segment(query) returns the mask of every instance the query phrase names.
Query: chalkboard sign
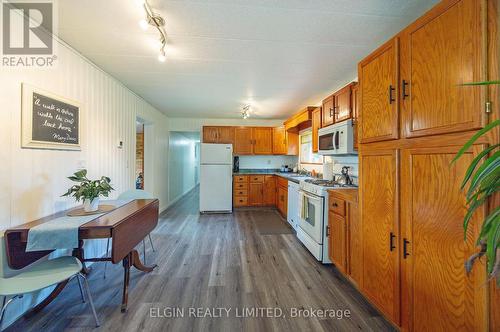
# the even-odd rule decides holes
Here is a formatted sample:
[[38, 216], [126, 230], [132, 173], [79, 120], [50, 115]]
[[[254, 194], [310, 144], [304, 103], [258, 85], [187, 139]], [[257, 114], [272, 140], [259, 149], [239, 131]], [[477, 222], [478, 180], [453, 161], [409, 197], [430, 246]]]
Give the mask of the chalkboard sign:
[[78, 103], [29, 86], [23, 83], [23, 147], [55, 149], [61, 149], [80, 150], [80, 107]]

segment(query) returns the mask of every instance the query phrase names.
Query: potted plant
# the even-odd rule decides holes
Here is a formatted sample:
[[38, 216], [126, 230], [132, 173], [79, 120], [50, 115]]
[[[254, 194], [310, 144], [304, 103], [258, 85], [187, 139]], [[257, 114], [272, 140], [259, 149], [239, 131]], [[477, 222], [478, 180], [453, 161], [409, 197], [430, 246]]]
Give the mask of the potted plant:
[[[462, 185], [462, 189], [466, 191], [467, 207], [467, 212], [464, 218], [464, 239], [466, 236], [467, 230], [473, 215], [477, 209], [481, 207], [498, 194], [500, 187], [500, 144], [496, 143], [486, 148], [472, 161], [466, 172]], [[474, 254], [466, 261], [465, 266], [466, 271], [470, 272], [475, 261], [482, 256], [486, 256], [487, 264], [487, 268], [490, 278], [496, 278], [498, 286], [500, 283], [500, 207], [498, 206], [492, 209], [482, 222], [479, 236], [476, 240], [476, 244], [480, 250]], [[500, 120], [495, 120], [476, 133], [459, 151], [453, 161], [457, 160], [482, 136], [493, 130], [497, 130], [500, 125]], [[462, 84], [466, 86], [500, 84], [500, 81], [489, 81], [485, 82], [469, 83]]]
[[103, 176], [97, 180], [91, 180], [87, 178], [87, 170], [83, 169], [74, 173], [72, 176], [68, 177], [69, 180], [79, 183], [70, 187], [66, 193], [62, 196], [74, 196], [77, 202], [83, 199], [84, 212], [93, 212], [98, 210], [99, 204], [99, 197], [102, 196], [108, 197], [111, 190], [115, 190], [110, 186], [110, 177]]

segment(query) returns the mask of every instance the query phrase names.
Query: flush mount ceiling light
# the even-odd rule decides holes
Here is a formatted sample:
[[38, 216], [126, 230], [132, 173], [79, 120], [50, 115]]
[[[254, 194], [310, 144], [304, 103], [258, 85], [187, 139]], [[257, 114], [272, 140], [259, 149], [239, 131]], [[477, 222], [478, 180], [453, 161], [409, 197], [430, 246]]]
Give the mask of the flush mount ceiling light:
[[249, 111], [250, 109], [250, 105], [245, 105], [244, 107], [243, 105], [242, 115], [243, 119], [247, 119], [250, 115]]
[[159, 62], [163, 62], [166, 60], [166, 56], [165, 52], [167, 37], [164, 27], [165, 25], [165, 21], [159, 14], [155, 13], [149, 4], [147, 0], [142, 1], [142, 5], [144, 9], [146, 14], [146, 18], [139, 21], [139, 25], [143, 30], [147, 30], [150, 25], [157, 29], [160, 34], [160, 39], [159, 37], [160, 44], [160, 48], [158, 58]]

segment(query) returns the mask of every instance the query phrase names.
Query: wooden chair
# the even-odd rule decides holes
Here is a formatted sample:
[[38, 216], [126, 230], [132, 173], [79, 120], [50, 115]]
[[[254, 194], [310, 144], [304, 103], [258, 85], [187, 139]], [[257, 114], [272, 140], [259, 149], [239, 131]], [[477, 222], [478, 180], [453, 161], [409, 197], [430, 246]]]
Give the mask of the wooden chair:
[[2, 299], [0, 310], [0, 328], [7, 308], [15, 299], [20, 298], [25, 294], [41, 290], [68, 280], [69, 281], [76, 277], [78, 281], [83, 303], [85, 300], [84, 289], [87, 294], [88, 300], [97, 326], [100, 325], [89, 288], [88, 282], [85, 276], [80, 272], [82, 268], [82, 264], [77, 258], [70, 256], [59, 257], [54, 259], [41, 261], [35, 263], [19, 271], [12, 270], [8, 267], [5, 249], [4, 236], [4, 232], [0, 232], [0, 296]]
[[[143, 199], [154, 199], [153, 195], [143, 190], [139, 189], [135, 189], [133, 190], [129, 190], [124, 192], [119, 195], [117, 199], [120, 200]], [[143, 263], [146, 264], [146, 247], [145, 240], [143, 240]], [[155, 250], [151, 236], [151, 234], [148, 234], [149, 242], [154, 253]], [[107, 238], [106, 254], [109, 255], [110, 238]], [[105, 262], [104, 271], [103, 277], [106, 278], [107, 261]]]

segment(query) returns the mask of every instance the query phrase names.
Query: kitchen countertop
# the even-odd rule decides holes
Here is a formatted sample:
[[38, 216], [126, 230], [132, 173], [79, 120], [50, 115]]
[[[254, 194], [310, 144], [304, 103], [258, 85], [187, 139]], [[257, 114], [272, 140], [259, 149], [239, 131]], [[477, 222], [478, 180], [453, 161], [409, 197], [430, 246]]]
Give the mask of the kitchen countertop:
[[282, 172], [278, 169], [242, 169], [238, 172], [233, 172], [233, 175], [274, 175], [282, 177], [290, 181], [297, 183], [301, 180], [302, 180], [310, 178], [311, 177], [305, 176], [301, 176], [297, 173], [289, 172]]

